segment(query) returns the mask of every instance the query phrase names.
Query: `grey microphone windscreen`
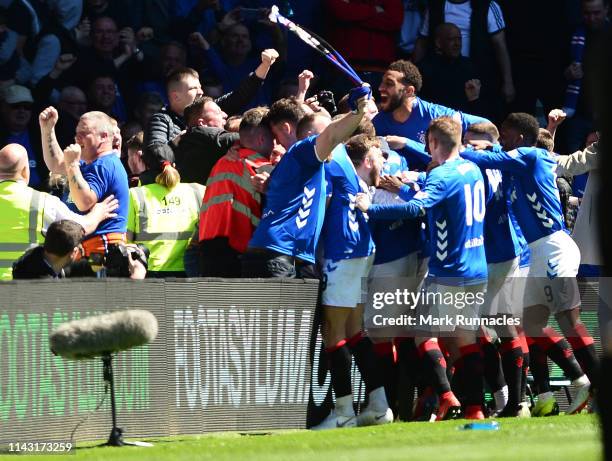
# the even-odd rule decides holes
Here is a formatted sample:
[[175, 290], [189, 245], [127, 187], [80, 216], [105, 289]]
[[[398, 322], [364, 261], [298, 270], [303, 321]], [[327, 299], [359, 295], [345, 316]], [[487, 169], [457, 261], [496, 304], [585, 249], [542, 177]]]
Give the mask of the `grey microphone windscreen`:
[[152, 342], [157, 337], [158, 325], [156, 317], [150, 312], [145, 310], [125, 310], [117, 312], [88, 317], [83, 319], [76, 320], [62, 324], [51, 333], [49, 337], [50, 348], [53, 353], [69, 359], [85, 359], [125, 350]]

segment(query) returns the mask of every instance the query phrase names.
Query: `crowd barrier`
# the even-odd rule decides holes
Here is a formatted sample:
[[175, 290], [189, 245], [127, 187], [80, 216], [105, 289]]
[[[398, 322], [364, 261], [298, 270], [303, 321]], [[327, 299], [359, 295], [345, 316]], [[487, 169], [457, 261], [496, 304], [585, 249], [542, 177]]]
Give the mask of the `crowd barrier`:
[[202, 433], [212, 431], [254, 431], [281, 428], [305, 428], [311, 387], [312, 335], [319, 282], [296, 280], [222, 280], [218, 279], [129, 281], [118, 279], [95, 280], [10, 282], [0, 284], [0, 438], [2, 442], [67, 440], [74, 427], [89, 414], [76, 433], [75, 440], [93, 440], [107, 437], [111, 427], [109, 398], [96, 410], [104, 394], [104, 385], [101, 359], [71, 361], [51, 355], [48, 345], [48, 335], [57, 325], [70, 320], [126, 308], [147, 309], [158, 318], [159, 334], [154, 343], [117, 354], [114, 367], [119, 427], [123, 428], [127, 437], [144, 437]]
[[[111, 426], [110, 399], [104, 396], [102, 361], [98, 359], [72, 361], [51, 355], [48, 344], [49, 332], [63, 322], [126, 308], [147, 309], [158, 318], [159, 334], [154, 343], [117, 354], [114, 364], [119, 428], [123, 428], [128, 438], [166, 436], [221, 431], [249, 432], [276, 429], [304, 428], [317, 423], [329, 412], [331, 401], [331, 379], [321, 355], [322, 349], [317, 309], [318, 282], [313, 280], [229, 279], [148, 280], [136, 282], [118, 279], [11, 282], [0, 283], [0, 444], [27, 441], [65, 441], [80, 422], [74, 441], [106, 439]], [[580, 283], [584, 308], [583, 319], [596, 340], [597, 350], [601, 351], [597, 323], [598, 283]], [[353, 393], [357, 402], [364, 401], [365, 388], [354, 366]], [[557, 396], [563, 408], [567, 403], [559, 392]], [[553, 367], [551, 373], [553, 378], [561, 372]]]

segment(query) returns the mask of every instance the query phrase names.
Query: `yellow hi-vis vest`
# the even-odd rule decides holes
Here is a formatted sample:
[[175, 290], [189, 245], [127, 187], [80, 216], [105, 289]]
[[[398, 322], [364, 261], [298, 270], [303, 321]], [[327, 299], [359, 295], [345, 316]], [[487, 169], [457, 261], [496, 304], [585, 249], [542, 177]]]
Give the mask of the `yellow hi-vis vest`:
[[186, 249], [194, 233], [195, 227], [199, 219], [199, 213], [205, 188], [201, 185], [196, 183], [184, 184], [179, 183], [174, 189], [170, 190], [158, 184], [151, 184], [130, 189], [130, 200], [128, 216], [127, 233], [128, 241], [144, 244], [149, 250], [148, 270], [157, 272], [162, 271], [181, 272], [185, 270], [183, 258]]
[[47, 194], [34, 190], [22, 182], [8, 180], [0, 182], [0, 280], [12, 280], [12, 265], [26, 250], [43, 242], [45, 237], [42, 235], [44, 210]]

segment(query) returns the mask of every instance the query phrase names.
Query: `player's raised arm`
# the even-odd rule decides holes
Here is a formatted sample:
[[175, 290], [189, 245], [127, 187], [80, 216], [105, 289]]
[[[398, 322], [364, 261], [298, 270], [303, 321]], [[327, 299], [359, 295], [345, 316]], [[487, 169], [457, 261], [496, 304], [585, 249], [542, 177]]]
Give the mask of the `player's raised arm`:
[[331, 123], [318, 137], [316, 141], [316, 153], [319, 160], [323, 161], [327, 160], [334, 148], [339, 144], [347, 140], [353, 133], [363, 118], [367, 101], [371, 94], [370, 86], [361, 86], [351, 90], [349, 98], [349, 103], [354, 111], [347, 114], [343, 117]]

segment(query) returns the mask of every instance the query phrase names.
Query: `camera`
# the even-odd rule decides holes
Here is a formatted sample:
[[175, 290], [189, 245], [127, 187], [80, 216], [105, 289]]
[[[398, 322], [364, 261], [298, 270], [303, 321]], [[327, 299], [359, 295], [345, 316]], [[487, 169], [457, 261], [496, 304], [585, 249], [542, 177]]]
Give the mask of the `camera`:
[[336, 104], [334, 99], [334, 95], [331, 91], [325, 90], [321, 90], [317, 95], [317, 100], [321, 106], [325, 109], [332, 115], [336, 114], [337, 110]]
[[136, 245], [140, 251], [134, 249], [123, 244], [109, 244], [105, 254], [101, 254], [97, 253], [90, 255], [91, 264], [95, 266], [103, 266], [107, 277], [122, 277], [126, 278], [130, 277], [128, 252], [134, 260], [142, 263], [147, 270], [148, 268], [147, 261], [150, 253], [148, 248], [141, 244]]

